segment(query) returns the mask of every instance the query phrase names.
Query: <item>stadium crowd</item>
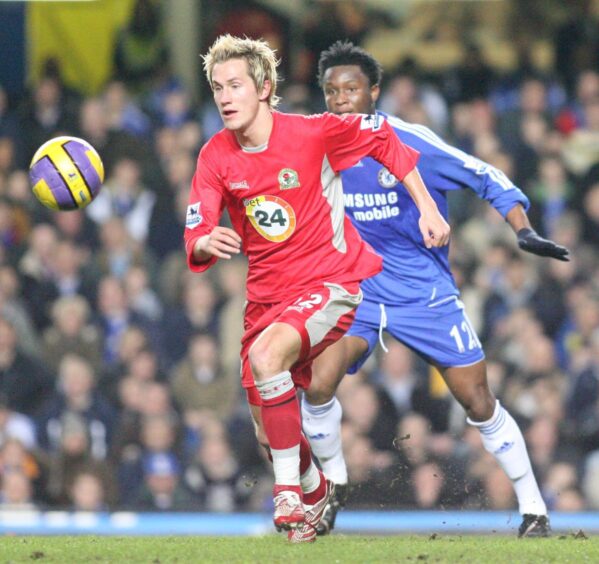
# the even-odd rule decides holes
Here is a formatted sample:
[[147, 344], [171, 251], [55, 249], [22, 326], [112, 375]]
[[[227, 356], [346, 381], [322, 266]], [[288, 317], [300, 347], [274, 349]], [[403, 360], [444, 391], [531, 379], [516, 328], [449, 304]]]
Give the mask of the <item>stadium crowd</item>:
[[[258, 446], [239, 382], [239, 350], [246, 264], [243, 259], [222, 262], [202, 276], [188, 273], [181, 243], [189, 188], [199, 147], [221, 126], [211, 99], [198, 105], [168, 68], [159, 47], [145, 74], [128, 69], [126, 29], [115, 54], [115, 76], [97, 97], [83, 97], [63, 84], [57, 61], [48, 59], [41, 77], [22, 100], [10, 100], [0, 85], [0, 508], [62, 508], [91, 511], [122, 509], [224, 511], [269, 509], [273, 478], [265, 454]], [[415, 65], [403, 65], [386, 75], [380, 108], [407, 121], [426, 124], [456, 146], [502, 169], [532, 200], [530, 215], [538, 231], [572, 250], [570, 263], [543, 259], [519, 252], [512, 232], [497, 213], [476, 198], [452, 193], [452, 265], [468, 312], [485, 346], [492, 388], [523, 429], [535, 471], [550, 510], [599, 509], [599, 113], [599, 65], [582, 69], [575, 75], [538, 73], [525, 65], [508, 75], [495, 73], [472, 47], [463, 65], [437, 76], [423, 75]], [[402, 345], [385, 336], [388, 353], [381, 352], [356, 375], [346, 377], [338, 393], [344, 408], [344, 445], [352, 488], [347, 507], [402, 508], [516, 508], [510, 482], [483, 447], [475, 429], [465, 425], [465, 416], [435, 371]], [[26, 167], [38, 145], [60, 134], [76, 135], [92, 143], [103, 159], [107, 180], [97, 200], [85, 211], [51, 213], [32, 198]], [[283, 111], [321, 112], [325, 104], [306, 82], [283, 83]]]

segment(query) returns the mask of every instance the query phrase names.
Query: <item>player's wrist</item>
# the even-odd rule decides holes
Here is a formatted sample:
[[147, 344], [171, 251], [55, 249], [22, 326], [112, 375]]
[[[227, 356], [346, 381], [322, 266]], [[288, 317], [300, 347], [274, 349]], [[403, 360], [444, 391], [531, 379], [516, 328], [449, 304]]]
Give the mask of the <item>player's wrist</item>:
[[532, 235], [536, 235], [536, 234], [535, 230], [530, 227], [526, 227], [519, 229], [516, 233], [518, 240], [522, 240]]
[[193, 249], [193, 257], [196, 262], [204, 262], [210, 259], [213, 254], [208, 251], [209, 235], [204, 235], [196, 240]]

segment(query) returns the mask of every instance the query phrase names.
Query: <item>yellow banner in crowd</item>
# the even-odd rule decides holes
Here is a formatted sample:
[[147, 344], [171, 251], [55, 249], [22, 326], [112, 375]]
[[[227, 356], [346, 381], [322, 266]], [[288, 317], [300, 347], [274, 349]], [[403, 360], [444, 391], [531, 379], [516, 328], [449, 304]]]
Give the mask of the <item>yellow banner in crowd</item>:
[[114, 43], [118, 31], [129, 20], [134, 0], [100, 0], [92, 2], [32, 2], [27, 5], [26, 19], [27, 23], [28, 79], [33, 82], [38, 78], [44, 61], [50, 57], [55, 57], [59, 60], [64, 80], [68, 85], [87, 95], [96, 94], [112, 74], [112, 62]]

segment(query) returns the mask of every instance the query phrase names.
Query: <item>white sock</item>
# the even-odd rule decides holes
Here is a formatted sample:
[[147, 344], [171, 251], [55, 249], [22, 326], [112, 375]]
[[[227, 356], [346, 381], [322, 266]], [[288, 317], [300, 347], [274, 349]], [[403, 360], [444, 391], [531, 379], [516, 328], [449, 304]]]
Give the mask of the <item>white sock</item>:
[[320, 483], [320, 474], [318, 469], [316, 465], [312, 462], [308, 469], [305, 473], [301, 475], [300, 480], [301, 487], [304, 494], [308, 494], [313, 492], [319, 487]]
[[347, 484], [348, 478], [347, 469], [343, 455], [341, 439], [341, 428], [342, 408], [336, 397], [321, 406], [314, 406], [308, 403], [304, 395], [301, 402], [302, 420], [302, 425], [311, 447], [312, 451], [319, 461], [325, 476], [337, 484]]
[[290, 448], [278, 450], [270, 448], [270, 450], [273, 461], [273, 467], [275, 479], [275, 484], [284, 485], [300, 486], [299, 458], [300, 446], [299, 444]]
[[476, 422], [468, 418], [468, 423], [479, 429], [484, 447], [489, 452], [494, 456], [512, 482], [519, 504], [519, 510], [521, 514], [547, 515], [547, 509], [534, 476], [524, 439], [518, 425], [508, 412], [497, 402], [493, 416], [486, 422]]

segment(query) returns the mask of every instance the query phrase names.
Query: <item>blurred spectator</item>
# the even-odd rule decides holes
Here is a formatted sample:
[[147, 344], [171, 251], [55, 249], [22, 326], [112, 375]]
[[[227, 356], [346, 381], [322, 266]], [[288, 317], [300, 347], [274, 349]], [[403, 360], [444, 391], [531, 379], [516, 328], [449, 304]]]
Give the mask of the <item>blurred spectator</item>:
[[23, 295], [33, 321], [38, 329], [46, 326], [49, 320], [50, 298], [44, 291], [51, 282], [54, 270], [54, 263], [58, 241], [55, 228], [48, 224], [42, 223], [34, 227], [31, 233], [28, 248], [19, 261], [19, 267], [23, 280]]
[[[576, 488], [578, 479], [576, 468], [573, 464], [565, 462], [557, 462], [550, 467], [545, 480], [542, 486], [542, 490], [543, 496], [550, 510], [554, 509], [559, 510], [558, 507], [561, 497]], [[568, 506], [573, 501], [569, 499]]]
[[60, 448], [65, 422], [65, 417], [80, 417], [89, 438], [89, 453], [92, 458], [103, 459], [107, 456], [109, 446], [112, 436], [112, 431], [114, 420], [113, 408], [95, 388], [95, 375], [91, 364], [85, 359], [69, 352], [60, 362], [58, 371], [57, 392], [47, 402], [38, 425], [38, 435], [41, 447], [55, 452]]
[[28, 417], [11, 409], [6, 395], [0, 393], [0, 446], [5, 444], [9, 439], [15, 439], [19, 441], [26, 450], [33, 450], [37, 445], [35, 427], [32, 420]]
[[438, 463], [432, 461], [420, 465], [414, 468], [411, 474], [411, 479], [414, 495], [414, 505], [419, 509], [432, 509], [440, 507], [446, 508], [453, 507], [460, 507], [460, 503], [464, 495], [464, 486], [455, 482], [450, 483], [441, 467]]
[[576, 80], [575, 94], [563, 108], [559, 112], [556, 118], [556, 126], [557, 130], [565, 135], [569, 135], [576, 129], [584, 125], [585, 120], [584, 109], [585, 104], [591, 101], [599, 95], [599, 71], [588, 69], [579, 74]]
[[143, 470], [144, 484], [135, 503], [135, 509], [142, 511], [180, 511], [191, 510], [195, 507], [189, 494], [180, 484], [181, 467], [174, 455], [163, 453], [154, 453], [146, 456], [143, 462]]
[[147, 189], [141, 182], [141, 170], [140, 163], [132, 159], [125, 157], [115, 162], [113, 172], [107, 179], [102, 189], [96, 198], [93, 205], [88, 208], [88, 213], [92, 220], [100, 224], [104, 224], [114, 216], [122, 218], [129, 234], [136, 242], [143, 242], [147, 238], [150, 219], [156, 199], [155, 194]]
[[539, 160], [537, 176], [532, 180], [530, 188], [531, 198], [536, 205], [530, 220], [539, 227], [538, 231], [550, 238], [554, 236], [556, 223], [567, 208], [573, 197], [574, 188], [567, 175], [561, 160], [555, 156], [545, 156]]
[[148, 87], [156, 76], [160, 74], [168, 59], [167, 43], [161, 24], [160, 5], [152, 0], [136, 0], [131, 19], [126, 26], [121, 29], [117, 35], [114, 54], [114, 63], [116, 77], [121, 80], [134, 91], [140, 91]]
[[95, 228], [95, 225], [88, 217], [85, 210], [73, 210], [68, 213], [51, 214], [52, 224], [57, 231], [60, 238], [69, 240], [79, 245], [89, 253], [96, 248], [97, 244], [98, 235]]
[[571, 427], [569, 435], [570, 440], [589, 450], [599, 449], [599, 328], [592, 333], [588, 357], [584, 365], [575, 372], [567, 398], [567, 414]]
[[36, 499], [44, 499], [46, 493], [43, 488], [45, 484], [45, 475], [41, 459], [37, 456], [17, 437], [5, 437], [0, 450], [0, 476], [5, 475], [11, 472], [17, 472], [24, 475], [29, 481], [32, 491], [35, 495]]
[[493, 329], [500, 320], [516, 308], [525, 305], [531, 298], [537, 288], [537, 282], [535, 274], [526, 258], [518, 254], [514, 254], [510, 259], [505, 268], [502, 277], [495, 286], [494, 290], [484, 304], [486, 324], [481, 336], [483, 340], [493, 336]]
[[[120, 384], [120, 399], [124, 408], [117, 422], [111, 457], [120, 469], [120, 481], [122, 489], [128, 499], [135, 494], [135, 489], [139, 482], [140, 470], [139, 466], [143, 452], [148, 449], [155, 451], [169, 451], [176, 446], [178, 451], [181, 442], [179, 418], [173, 408], [167, 387], [163, 384], [153, 382], [141, 383], [129, 377]], [[158, 433], [155, 437], [150, 434], [151, 429], [158, 429]]]
[[573, 131], [563, 144], [562, 158], [569, 171], [578, 176], [582, 176], [589, 172], [591, 168], [599, 163], [599, 95], [586, 101], [583, 107], [583, 125], [579, 128]]
[[152, 337], [152, 342], [157, 346], [159, 339], [157, 328], [154, 332], [152, 323], [144, 316], [131, 310], [128, 301], [124, 286], [120, 280], [111, 276], [106, 276], [101, 280], [98, 290], [98, 312], [97, 323], [103, 335], [104, 346], [103, 357], [106, 369], [113, 369], [118, 367], [120, 342], [127, 329], [136, 326], [148, 338]]
[[346, 396], [344, 403], [344, 416], [357, 432], [369, 438], [374, 448], [382, 450], [391, 450], [393, 446], [393, 439], [397, 418], [393, 405], [386, 405], [387, 409], [383, 412], [379, 392], [371, 383], [361, 382], [352, 386], [351, 393]]
[[374, 448], [371, 440], [357, 432], [350, 424], [343, 427], [343, 443], [349, 478], [350, 490], [348, 501], [348, 508], [360, 508], [369, 507], [386, 508], [405, 504], [410, 494], [402, 483], [404, 476], [396, 474], [392, 466], [393, 458], [391, 454], [378, 451]]
[[245, 299], [245, 274], [247, 270], [247, 263], [244, 258], [223, 262], [219, 271], [219, 287], [223, 295], [224, 302], [219, 311], [219, 318], [218, 323], [219, 327], [218, 342], [220, 346], [219, 352], [222, 369], [225, 374], [239, 374], [240, 368], [239, 354], [241, 338], [243, 334], [243, 322], [242, 315]]
[[129, 233], [122, 218], [111, 216], [100, 227], [101, 246], [96, 252], [91, 262], [90, 269], [90, 275], [96, 278], [106, 275], [111, 275], [121, 280], [124, 278], [129, 268], [135, 265], [146, 269], [151, 279], [155, 277], [156, 264], [153, 256], [148, 248], [135, 241]]
[[388, 350], [382, 357], [380, 365], [380, 370], [375, 376], [376, 380], [384, 391], [395, 408], [396, 412], [399, 417], [412, 410], [412, 395], [417, 383], [417, 375], [414, 369], [414, 361], [412, 351], [402, 344], [394, 340], [388, 339], [386, 343]]
[[23, 156], [23, 147], [22, 130], [19, 123], [19, 119], [16, 113], [9, 107], [8, 97], [4, 87], [0, 84], [0, 138], [7, 138], [11, 140], [15, 153], [15, 164], [21, 169], [25, 164]]
[[173, 397], [180, 410], [185, 414], [190, 411], [199, 411], [208, 410], [212, 411], [224, 420], [229, 418], [236, 404], [239, 388], [239, 376], [237, 372], [229, 373], [224, 373], [219, 365], [217, 341], [210, 334], [200, 333], [191, 337], [189, 341], [189, 351], [185, 358], [173, 368], [170, 379]]
[[80, 355], [90, 362], [96, 372], [101, 369], [101, 354], [102, 346], [100, 333], [90, 322], [90, 307], [83, 296], [73, 295], [59, 298], [52, 304], [52, 315], [53, 323], [44, 332], [42, 338], [42, 357], [52, 371], [57, 371], [59, 364], [66, 354], [71, 353]]
[[1, 479], [0, 498], [0, 510], [11, 511], [36, 510], [37, 507], [33, 499], [33, 494], [30, 481], [24, 473], [17, 471], [11, 471], [2, 475]]
[[106, 108], [108, 115], [109, 125], [111, 129], [119, 131], [124, 131], [130, 134], [142, 137], [149, 133], [151, 125], [150, 120], [134, 102], [131, 98], [124, 84], [121, 81], [113, 80], [106, 86], [103, 97], [106, 104]]
[[599, 70], [599, 15], [597, 11], [597, 3], [592, 0], [575, 0], [569, 5], [568, 18], [556, 31], [554, 43], [555, 47], [555, 61], [556, 69], [569, 91], [573, 90], [577, 75], [587, 69]]
[[539, 483], [544, 482], [559, 448], [559, 430], [556, 421], [544, 415], [539, 415], [531, 424], [525, 433], [526, 437], [532, 464]]
[[225, 436], [211, 436], [202, 442], [196, 455], [187, 468], [184, 476], [186, 485], [201, 501], [203, 510], [218, 512], [231, 512], [243, 507], [251, 491], [246, 485], [237, 461]]
[[152, 321], [159, 321], [162, 316], [162, 305], [157, 295], [151, 287], [147, 270], [140, 266], [132, 266], [127, 271], [124, 282], [128, 301], [132, 311], [137, 313]]
[[80, 414], [73, 412], [65, 412], [62, 416], [59, 423], [60, 427], [54, 451], [50, 454], [47, 465], [48, 474], [46, 492], [52, 504], [62, 507], [68, 507], [70, 503], [69, 492], [77, 475], [83, 472], [92, 472], [101, 478], [108, 498], [113, 497], [115, 492], [113, 472], [107, 461], [99, 459], [92, 454], [90, 431], [89, 426]]
[[460, 65], [450, 70], [444, 78], [444, 90], [446, 95], [451, 102], [461, 102], [487, 98], [494, 83], [495, 79], [495, 72], [491, 66], [487, 63], [481, 50], [477, 45], [470, 43], [464, 47], [464, 56]]
[[22, 351], [29, 355], [35, 356], [39, 356], [39, 340], [27, 308], [22, 296], [22, 281], [14, 267], [8, 264], [0, 266], [0, 313], [4, 318], [8, 320], [13, 327], [17, 335], [17, 341]]
[[0, 317], [0, 392], [6, 396], [8, 406], [13, 410], [29, 415], [35, 414], [36, 410], [46, 395], [51, 385], [50, 376], [44, 367], [31, 357], [20, 350], [17, 346], [16, 330], [8, 320]]
[[160, 369], [159, 359], [155, 350], [147, 347], [143, 347], [134, 354], [129, 360], [127, 364], [127, 374], [139, 382], [146, 383], [166, 380]]
[[445, 134], [448, 124], [448, 109], [444, 100], [435, 88], [419, 83], [414, 77], [401, 71], [391, 78], [380, 103], [380, 109], [390, 114], [398, 117], [408, 122], [426, 125], [439, 134]]
[[217, 295], [213, 284], [207, 276], [190, 276], [187, 272], [184, 283], [182, 302], [178, 308], [172, 308], [166, 311], [163, 320], [164, 347], [168, 364], [172, 365], [183, 359], [187, 351], [190, 339], [193, 334], [201, 331], [213, 334], [218, 334]]
[[107, 511], [108, 507], [105, 500], [105, 495], [104, 486], [100, 477], [92, 472], [83, 471], [75, 476], [69, 492], [71, 504], [71, 510], [75, 511], [90, 512], [98, 512]]
[[28, 133], [25, 139], [25, 161], [29, 162], [38, 148], [45, 142], [61, 133], [74, 130], [75, 125], [73, 108], [67, 108], [61, 83], [56, 76], [43, 76], [33, 88], [30, 98], [23, 104], [22, 111], [21, 125]]
[[144, 138], [138, 138], [122, 130], [111, 129], [105, 101], [100, 98], [87, 98], [82, 103], [79, 115], [79, 135], [87, 140], [98, 152], [104, 164], [105, 170], [105, 178], [109, 178], [117, 161], [124, 158], [135, 160], [141, 163], [144, 171], [144, 180], [153, 179], [160, 184], [160, 175], [157, 171], [150, 143]]
[[89, 300], [93, 298], [94, 291], [93, 282], [86, 274], [89, 270], [84, 267], [85, 253], [80, 247], [69, 240], [56, 240], [48, 252], [48, 260], [51, 264], [48, 272], [37, 279], [30, 279], [29, 284], [26, 288], [28, 298], [33, 298], [29, 306], [37, 311], [35, 320], [42, 330], [48, 327], [51, 317], [51, 305], [53, 301], [63, 296], [71, 296], [79, 294]]
[[599, 182], [591, 185], [584, 197], [583, 204], [583, 213], [582, 217], [583, 221], [583, 236], [586, 241], [595, 247], [599, 246]]
[[489, 472], [484, 475], [483, 480], [485, 496], [485, 507], [492, 510], [501, 511], [514, 510], [517, 506], [513, 488], [509, 479], [500, 467], [496, 465]]

